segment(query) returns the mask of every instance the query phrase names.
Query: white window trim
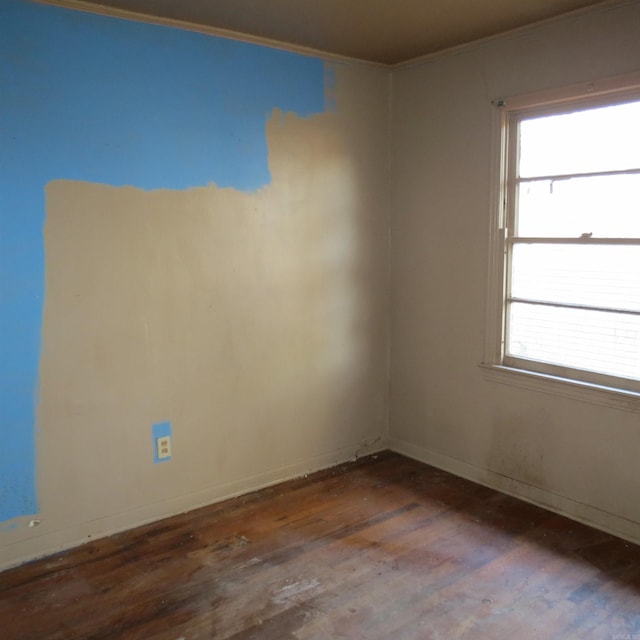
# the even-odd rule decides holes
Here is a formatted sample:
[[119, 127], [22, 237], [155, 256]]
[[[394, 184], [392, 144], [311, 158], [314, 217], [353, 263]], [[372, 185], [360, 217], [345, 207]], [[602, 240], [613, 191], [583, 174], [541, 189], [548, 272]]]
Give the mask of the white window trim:
[[485, 379], [492, 382], [522, 387], [540, 392], [607, 406], [625, 411], [640, 412], [640, 392], [622, 388], [593, 383], [506, 365], [504, 361], [504, 313], [503, 308], [507, 277], [504, 254], [506, 243], [506, 209], [504, 196], [506, 187], [506, 174], [508, 113], [549, 106], [552, 112], [564, 103], [597, 103], [608, 96], [638, 95], [640, 88], [640, 72], [628, 74], [560, 88], [495, 100], [492, 118], [492, 152], [490, 172], [491, 188], [491, 215], [489, 229], [489, 254], [487, 280], [487, 297], [484, 359], [481, 365]]

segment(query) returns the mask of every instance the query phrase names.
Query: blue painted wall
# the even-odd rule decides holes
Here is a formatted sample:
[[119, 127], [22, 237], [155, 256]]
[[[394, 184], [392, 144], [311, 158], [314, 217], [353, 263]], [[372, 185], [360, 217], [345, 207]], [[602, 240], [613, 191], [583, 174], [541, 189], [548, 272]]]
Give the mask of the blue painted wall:
[[324, 63], [319, 60], [273, 49], [173, 29], [96, 16], [19, 0], [0, 0], [0, 438], [0, 521], [37, 512], [35, 427], [45, 267], [43, 240], [46, 183], [55, 179], [68, 179], [152, 189], [183, 189], [211, 184], [252, 192], [270, 182], [265, 123], [275, 107], [305, 117], [325, 110]]

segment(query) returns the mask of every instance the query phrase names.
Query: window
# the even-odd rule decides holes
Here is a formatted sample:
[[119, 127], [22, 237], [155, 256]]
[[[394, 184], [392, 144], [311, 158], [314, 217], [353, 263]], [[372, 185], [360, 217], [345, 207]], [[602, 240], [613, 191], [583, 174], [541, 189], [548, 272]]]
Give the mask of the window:
[[640, 394], [640, 84], [635, 77], [576, 87], [561, 92], [504, 100], [497, 103], [501, 131], [500, 191], [493, 237], [493, 264], [489, 289], [493, 292], [493, 320], [488, 343], [488, 364]]

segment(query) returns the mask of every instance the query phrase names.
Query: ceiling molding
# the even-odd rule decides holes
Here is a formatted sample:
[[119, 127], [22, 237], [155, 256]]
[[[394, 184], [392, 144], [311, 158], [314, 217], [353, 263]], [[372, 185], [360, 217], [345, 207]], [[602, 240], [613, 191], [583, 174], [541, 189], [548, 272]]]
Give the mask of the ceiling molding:
[[604, 12], [638, 2], [638, 0], [603, 0], [602, 2], [565, 13], [540, 20], [495, 34], [450, 47], [391, 65], [388, 66], [393, 69], [403, 69], [426, 64], [439, 58], [485, 46], [503, 38], [516, 37], [545, 25], [554, 24], [578, 18], [585, 15]]
[[115, 18], [140, 22], [190, 31], [212, 36], [288, 51], [294, 53], [321, 59], [327, 62], [357, 64], [375, 68], [390, 69], [392, 65], [332, 53], [303, 46], [211, 26], [141, 13], [80, 0], [35, 0], [37, 3], [90, 13]]
[[330, 63], [343, 63], [356, 64], [381, 69], [404, 69], [425, 64], [443, 57], [485, 46], [502, 38], [517, 37], [544, 25], [555, 24], [590, 14], [604, 12], [623, 6], [633, 4], [639, 0], [603, 0], [595, 5], [591, 5], [500, 32], [393, 64], [387, 64], [333, 53], [322, 50], [231, 30], [192, 22], [157, 16], [80, 0], [33, 0], [39, 3], [109, 17], [140, 22], [190, 31], [212, 36], [273, 48], [320, 59]]

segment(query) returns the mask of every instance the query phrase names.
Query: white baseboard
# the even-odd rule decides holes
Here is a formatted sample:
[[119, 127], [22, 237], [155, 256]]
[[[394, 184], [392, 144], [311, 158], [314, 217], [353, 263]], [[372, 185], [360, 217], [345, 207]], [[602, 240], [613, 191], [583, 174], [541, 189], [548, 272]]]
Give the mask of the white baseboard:
[[360, 442], [334, 451], [309, 458], [294, 464], [266, 471], [256, 475], [227, 483], [210, 487], [200, 491], [175, 497], [165, 501], [146, 505], [110, 516], [37, 535], [5, 545], [0, 550], [0, 571], [40, 558], [46, 557], [91, 541], [144, 525], [271, 486], [275, 484], [347, 462], [356, 458], [388, 449], [388, 442], [381, 438], [370, 442]]
[[401, 454], [471, 481], [544, 508], [558, 514], [611, 534], [636, 544], [640, 544], [640, 523], [608, 512], [552, 492], [448, 456], [402, 440], [391, 438], [388, 443], [391, 450]]
[[634, 543], [640, 545], [640, 523], [633, 521], [554, 493], [402, 440], [380, 440], [364, 448], [361, 442], [290, 465], [224, 484], [106, 517], [15, 542], [0, 549], [0, 571], [80, 545], [92, 540], [108, 536], [267, 487], [297, 477], [344, 463], [360, 455], [364, 456], [388, 449], [477, 483], [531, 503]]

